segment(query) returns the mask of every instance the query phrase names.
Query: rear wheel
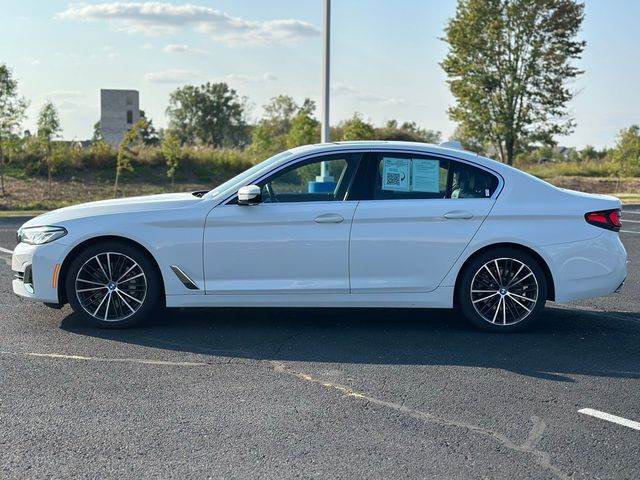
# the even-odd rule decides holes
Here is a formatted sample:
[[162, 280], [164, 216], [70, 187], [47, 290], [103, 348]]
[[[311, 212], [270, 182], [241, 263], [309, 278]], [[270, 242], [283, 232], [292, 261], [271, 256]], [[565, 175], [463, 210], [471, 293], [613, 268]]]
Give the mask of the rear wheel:
[[130, 245], [120, 242], [101, 242], [86, 249], [73, 259], [66, 277], [66, 289], [69, 302], [76, 313], [89, 323], [102, 328], [122, 328], [135, 325], [145, 320], [160, 303], [161, 287], [155, 266], [145, 253]]
[[497, 332], [509, 332], [523, 329], [533, 323], [545, 304], [547, 296], [547, 285], [544, 272], [538, 261], [526, 253], [512, 247], [484, 252], [472, 259], [463, 272], [458, 291], [458, 302], [466, 318], [474, 325], [485, 330]]

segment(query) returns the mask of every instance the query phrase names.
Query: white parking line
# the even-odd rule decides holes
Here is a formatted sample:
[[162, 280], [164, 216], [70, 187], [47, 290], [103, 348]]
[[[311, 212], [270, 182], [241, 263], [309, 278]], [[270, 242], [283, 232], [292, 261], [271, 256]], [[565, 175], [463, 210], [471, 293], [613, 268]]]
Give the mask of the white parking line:
[[627, 214], [627, 213], [640, 215], [640, 211], [624, 210], [622, 212], [623, 214]]
[[620, 230], [621, 233], [625, 233], [640, 234], [640, 232], [625, 230]]
[[6, 249], [2, 247], [0, 247], [0, 252], [6, 253], [9, 254], [13, 254], [13, 251], [8, 249]]
[[630, 223], [640, 223], [640, 220], [634, 220], [624, 219], [623, 222]]
[[631, 420], [604, 412], [589, 408], [584, 408], [577, 411], [580, 413], [591, 416], [614, 423], [628, 427], [636, 430], [640, 430], [640, 422], [633, 421]]

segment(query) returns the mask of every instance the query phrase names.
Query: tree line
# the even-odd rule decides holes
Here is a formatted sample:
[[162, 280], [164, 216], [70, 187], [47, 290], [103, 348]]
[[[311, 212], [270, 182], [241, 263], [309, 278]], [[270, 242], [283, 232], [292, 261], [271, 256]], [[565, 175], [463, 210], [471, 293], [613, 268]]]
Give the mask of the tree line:
[[[571, 134], [576, 124], [567, 107], [575, 94], [569, 84], [583, 73], [574, 63], [580, 59], [587, 43], [579, 37], [584, 17], [584, 4], [575, 0], [458, 0], [455, 13], [446, 24], [442, 40], [449, 46], [441, 65], [455, 101], [448, 111], [449, 117], [458, 124], [453, 136], [468, 150], [489, 154], [508, 164], [524, 165], [544, 159], [606, 161], [616, 165], [615, 175], [630, 175], [640, 171], [640, 133], [637, 124], [621, 130], [614, 150], [597, 152], [592, 146], [558, 159], [553, 149], [557, 136]], [[225, 82], [183, 86], [171, 93], [166, 111], [169, 122], [165, 130], [155, 130], [152, 120], [143, 114], [114, 153], [102, 140], [98, 122], [90, 147], [91, 154], [98, 158], [115, 157], [115, 193], [122, 174], [132, 169], [142, 146], [157, 148], [166, 161], [168, 176], [173, 184], [186, 147], [238, 150], [261, 159], [284, 149], [320, 141], [320, 129], [314, 102], [306, 97], [300, 104], [288, 94], [274, 97], [264, 107], [264, 116], [255, 123], [248, 120], [249, 102]], [[49, 101], [39, 111], [36, 135], [19, 133], [28, 101], [18, 95], [17, 82], [6, 65], [0, 65], [0, 183], [4, 194], [4, 176], [8, 160], [28, 150], [39, 159], [50, 181], [65, 156], [65, 143], [60, 141], [61, 125], [55, 106]], [[440, 131], [424, 129], [414, 123], [390, 121], [384, 126], [375, 126], [358, 112], [331, 128], [331, 140], [400, 140], [439, 143]]]

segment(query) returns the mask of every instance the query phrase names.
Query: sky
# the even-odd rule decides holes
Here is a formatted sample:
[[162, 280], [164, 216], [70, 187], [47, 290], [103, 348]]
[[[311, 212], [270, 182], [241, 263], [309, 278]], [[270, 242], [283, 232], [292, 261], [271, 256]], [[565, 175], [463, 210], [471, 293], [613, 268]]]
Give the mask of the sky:
[[[36, 113], [47, 99], [59, 108], [65, 139], [89, 139], [99, 115], [100, 88], [138, 89], [142, 108], [157, 128], [166, 126], [165, 111], [170, 93], [181, 85], [224, 81], [251, 102], [250, 119], [257, 120], [262, 116], [262, 107], [273, 95], [288, 94], [301, 103], [306, 96], [319, 102], [321, 96], [323, 0], [192, 0], [188, 2], [123, 2], [97, 1], [78, 3], [53, 0], [0, 0], [0, 63], [7, 63], [19, 83], [19, 92], [31, 101], [25, 128], [35, 130]], [[447, 108], [454, 103], [439, 64], [448, 48], [440, 39], [445, 23], [455, 12], [456, 0], [332, 0], [331, 124], [336, 124], [358, 112], [378, 126], [392, 119], [417, 122], [422, 127], [440, 131], [447, 140], [456, 126], [448, 119]], [[579, 65], [586, 73], [570, 85], [578, 93], [569, 106], [578, 126], [570, 136], [557, 138], [559, 144], [581, 148], [588, 144], [598, 148], [614, 146], [618, 131], [640, 121], [640, 30], [636, 24], [640, 16], [640, 0], [586, 0], [586, 17], [581, 35], [588, 43]]]

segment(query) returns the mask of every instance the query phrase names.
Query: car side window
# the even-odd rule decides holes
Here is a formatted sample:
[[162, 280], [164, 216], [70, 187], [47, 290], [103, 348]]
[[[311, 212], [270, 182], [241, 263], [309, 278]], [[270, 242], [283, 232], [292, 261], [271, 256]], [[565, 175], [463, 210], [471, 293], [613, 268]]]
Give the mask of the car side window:
[[357, 153], [349, 154], [327, 155], [299, 162], [274, 174], [258, 184], [262, 188], [262, 203], [312, 202], [344, 200], [348, 193], [350, 185], [358, 166], [361, 154]]
[[461, 162], [451, 161], [451, 191], [450, 198], [454, 199], [475, 198], [490, 198], [498, 187], [499, 182], [496, 176], [482, 169]]
[[426, 156], [395, 153], [386, 153], [378, 155], [373, 199], [378, 200], [409, 199], [446, 199], [447, 189], [449, 161]]

